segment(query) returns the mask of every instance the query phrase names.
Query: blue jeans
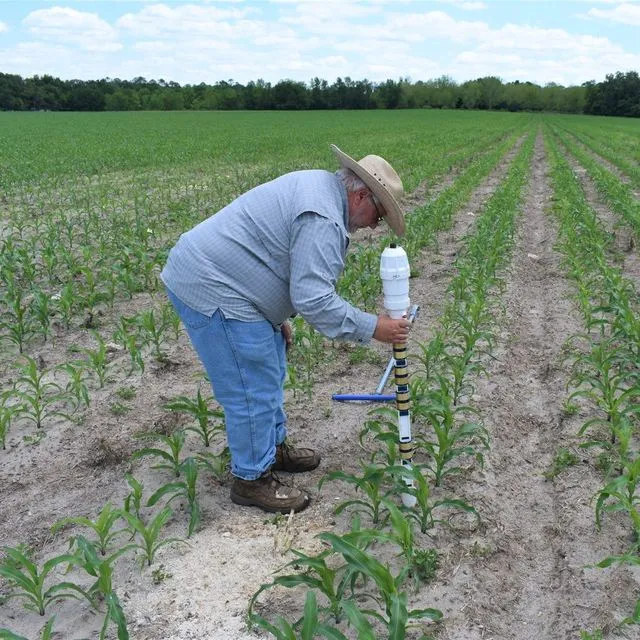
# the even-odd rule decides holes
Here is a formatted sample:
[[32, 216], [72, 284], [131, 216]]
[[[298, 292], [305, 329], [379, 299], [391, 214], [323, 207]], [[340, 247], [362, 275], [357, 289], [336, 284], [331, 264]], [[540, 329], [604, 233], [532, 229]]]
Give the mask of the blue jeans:
[[174, 293], [167, 289], [168, 297], [174, 306], [209, 377], [215, 398], [224, 410], [228, 444], [231, 454], [233, 475], [248, 480], [258, 479], [275, 461], [276, 444], [283, 442], [286, 436], [286, 415], [283, 408], [284, 398], [283, 386], [286, 374], [286, 347], [283, 335], [267, 321], [246, 322], [225, 318], [220, 309], [210, 317], [193, 309], [181, 301]]

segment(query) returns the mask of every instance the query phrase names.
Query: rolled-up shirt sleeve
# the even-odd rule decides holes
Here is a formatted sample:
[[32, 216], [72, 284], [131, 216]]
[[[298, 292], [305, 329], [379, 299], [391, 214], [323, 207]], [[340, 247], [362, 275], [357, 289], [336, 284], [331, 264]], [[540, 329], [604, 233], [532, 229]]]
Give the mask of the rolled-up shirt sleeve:
[[376, 328], [377, 319], [375, 315], [361, 311], [349, 303], [337, 294], [335, 289], [337, 280], [344, 267], [344, 258], [347, 240], [343, 230], [333, 221], [315, 212], [305, 212], [296, 218], [293, 224], [290, 245], [290, 297], [296, 311], [317, 330], [329, 338], [335, 338], [365, 343], [370, 341]]

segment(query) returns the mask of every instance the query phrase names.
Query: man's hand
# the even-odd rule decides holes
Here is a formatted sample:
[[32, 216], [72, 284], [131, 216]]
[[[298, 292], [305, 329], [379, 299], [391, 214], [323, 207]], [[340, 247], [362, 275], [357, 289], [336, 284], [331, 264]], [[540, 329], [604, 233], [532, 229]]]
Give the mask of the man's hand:
[[281, 326], [281, 331], [285, 340], [287, 352], [293, 343], [292, 330], [291, 326], [289, 322], [284, 322]]
[[392, 319], [385, 315], [379, 315], [375, 331], [374, 330], [373, 338], [381, 342], [388, 343], [403, 343], [407, 341], [411, 324], [406, 318]]

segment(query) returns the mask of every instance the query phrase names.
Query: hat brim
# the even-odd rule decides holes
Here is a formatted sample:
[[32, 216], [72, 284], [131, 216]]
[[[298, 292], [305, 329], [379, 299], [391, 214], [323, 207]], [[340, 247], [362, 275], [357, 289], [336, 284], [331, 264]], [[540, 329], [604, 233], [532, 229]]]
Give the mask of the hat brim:
[[404, 216], [400, 207], [394, 196], [386, 189], [379, 184], [378, 180], [356, 161], [352, 158], [343, 152], [336, 146], [332, 144], [331, 148], [342, 166], [354, 172], [366, 185], [374, 194], [381, 203], [385, 211], [384, 219], [394, 232], [399, 236], [403, 236], [405, 232], [405, 225]]

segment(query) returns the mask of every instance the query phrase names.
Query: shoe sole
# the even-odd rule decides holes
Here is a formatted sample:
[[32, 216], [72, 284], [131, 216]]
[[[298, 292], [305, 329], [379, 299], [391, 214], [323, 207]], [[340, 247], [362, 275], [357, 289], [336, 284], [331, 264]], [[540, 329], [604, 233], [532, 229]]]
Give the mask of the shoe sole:
[[290, 506], [289, 508], [266, 505], [253, 499], [236, 495], [232, 493], [230, 496], [232, 502], [242, 506], [254, 506], [270, 513], [280, 513], [286, 515], [293, 509], [295, 513], [297, 513], [307, 508], [310, 503], [310, 497], [306, 495], [306, 499], [303, 505], [297, 508], [294, 506]]

